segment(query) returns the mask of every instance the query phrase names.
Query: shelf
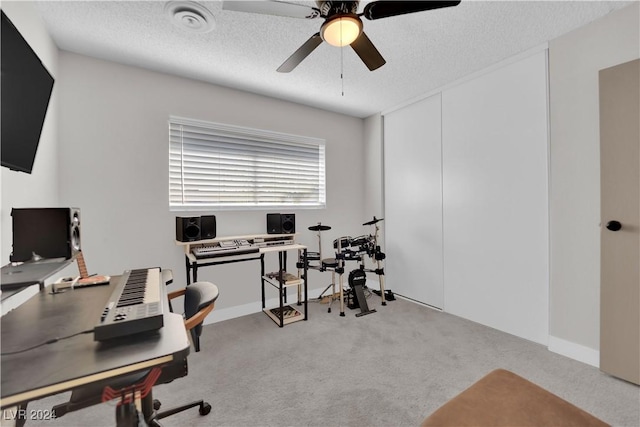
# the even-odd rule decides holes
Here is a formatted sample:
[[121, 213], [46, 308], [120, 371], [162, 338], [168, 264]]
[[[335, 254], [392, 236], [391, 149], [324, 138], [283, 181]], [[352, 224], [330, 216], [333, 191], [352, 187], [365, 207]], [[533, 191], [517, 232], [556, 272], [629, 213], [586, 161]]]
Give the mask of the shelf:
[[[290, 305], [286, 305], [283, 307], [284, 313], [283, 325], [285, 325], [306, 319], [303, 313]], [[266, 308], [262, 311], [269, 316], [276, 324], [280, 325], [279, 310], [281, 310], [277, 307], [269, 309]]]
[[[303, 283], [303, 279], [302, 279], [297, 276], [287, 272], [283, 272], [283, 277], [284, 281], [283, 285], [284, 287], [300, 285]], [[272, 285], [277, 288], [280, 288], [279, 281], [279, 272], [274, 272], [272, 273], [268, 273], [263, 277], [265, 281], [269, 282]]]

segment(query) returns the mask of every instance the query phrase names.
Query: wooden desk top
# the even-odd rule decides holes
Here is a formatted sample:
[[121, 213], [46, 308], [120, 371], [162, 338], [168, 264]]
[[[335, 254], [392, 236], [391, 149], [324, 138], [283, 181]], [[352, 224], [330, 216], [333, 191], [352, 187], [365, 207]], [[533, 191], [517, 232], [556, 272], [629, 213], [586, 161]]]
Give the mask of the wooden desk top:
[[[169, 312], [167, 304], [163, 328], [156, 332], [117, 339], [110, 342], [94, 342], [93, 333], [83, 334], [21, 353], [1, 357], [0, 407], [5, 407], [69, 390], [98, 380], [139, 371], [167, 363], [187, 355], [190, 345], [182, 316]], [[75, 289], [52, 295], [47, 287], [25, 303], [0, 319], [2, 352], [10, 352], [27, 348], [57, 337], [62, 337], [93, 328], [97, 323], [101, 312], [115, 286], [117, 276], [113, 276], [110, 285]]]

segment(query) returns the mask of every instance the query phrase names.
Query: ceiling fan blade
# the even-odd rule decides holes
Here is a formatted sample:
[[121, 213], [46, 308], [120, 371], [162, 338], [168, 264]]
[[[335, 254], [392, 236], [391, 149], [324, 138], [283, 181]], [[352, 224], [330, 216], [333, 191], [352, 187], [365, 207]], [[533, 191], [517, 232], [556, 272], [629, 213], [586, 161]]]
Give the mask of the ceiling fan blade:
[[461, 2], [459, 1], [385, 1], [381, 0], [372, 2], [366, 5], [362, 15], [367, 19], [372, 20], [405, 14], [441, 8], [456, 6]]
[[239, 1], [223, 1], [223, 10], [262, 14], [298, 18], [303, 18], [311, 19], [320, 16], [320, 10], [316, 8], [304, 5], [291, 3], [280, 1]]
[[322, 43], [322, 39], [319, 33], [317, 33], [312, 36], [281, 65], [277, 70], [278, 72], [287, 73], [291, 71], [295, 68], [314, 50]]
[[363, 31], [361, 34], [351, 45], [353, 49], [369, 69], [371, 71], [375, 70], [385, 64], [385, 60]]

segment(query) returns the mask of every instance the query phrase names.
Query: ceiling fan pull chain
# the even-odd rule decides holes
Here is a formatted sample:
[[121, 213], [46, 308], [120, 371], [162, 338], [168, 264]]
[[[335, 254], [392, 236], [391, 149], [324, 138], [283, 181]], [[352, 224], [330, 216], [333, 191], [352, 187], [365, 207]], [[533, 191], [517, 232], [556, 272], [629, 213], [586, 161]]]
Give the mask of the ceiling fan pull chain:
[[[345, 97], [344, 96], [344, 46], [342, 46], [341, 48], [340, 46], [341, 60], [341, 96]], [[342, 26], [340, 26], [340, 37], [342, 43]]]
[[341, 51], [341, 93], [344, 98], [344, 59], [343, 61], [344, 55], [344, 47], [343, 47], [340, 49]]

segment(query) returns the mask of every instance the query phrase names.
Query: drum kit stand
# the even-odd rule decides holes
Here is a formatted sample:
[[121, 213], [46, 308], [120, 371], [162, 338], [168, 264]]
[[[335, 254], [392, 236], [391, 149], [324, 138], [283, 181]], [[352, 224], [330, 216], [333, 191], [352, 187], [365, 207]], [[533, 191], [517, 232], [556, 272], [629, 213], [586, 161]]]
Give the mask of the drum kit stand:
[[[372, 221], [365, 222], [362, 226], [374, 226], [376, 231], [372, 234], [359, 236], [355, 238], [348, 236], [341, 237], [333, 241], [335, 252], [335, 258], [322, 258], [322, 232], [332, 228], [321, 223], [307, 228], [311, 231], [316, 231], [318, 240], [318, 252], [307, 252], [307, 268], [324, 272], [329, 270], [332, 274], [331, 282], [320, 295], [318, 299], [322, 299], [327, 291], [331, 290], [330, 302], [328, 310], [329, 314], [336, 294], [336, 273], [338, 277], [340, 308], [340, 316], [345, 316], [345, 298], [343, 278], [347, 261], [355, 261], [359, 263], [359, 267], [351, 271], [348, 276], [348, 282], [350, 289], [350, 301], [349, 308], [359, 307], [361, 312], [355, 315], [358, 317], [375, 312], [377, 310], [368, 308], [364, 291], [366, 283], [366, 272], [374, 273], [378, 276], [380, 291], [372, 291], [382, 297], [381, 305], [386, 305], [386, 298], [395, 299], [390, 291], [385, 292], [384, 283], [384, 270], [381, 263], [387, 256], [382, 252], [378, 242], [380, 229], [378, 223], [384, 219], [378, 219], [374, 216]], [[365, 261], [367, 257], [375, 263], [375, 268], [366, 268]], [[299, 259], [298, 268], [304, 268], [303, 261]]]

